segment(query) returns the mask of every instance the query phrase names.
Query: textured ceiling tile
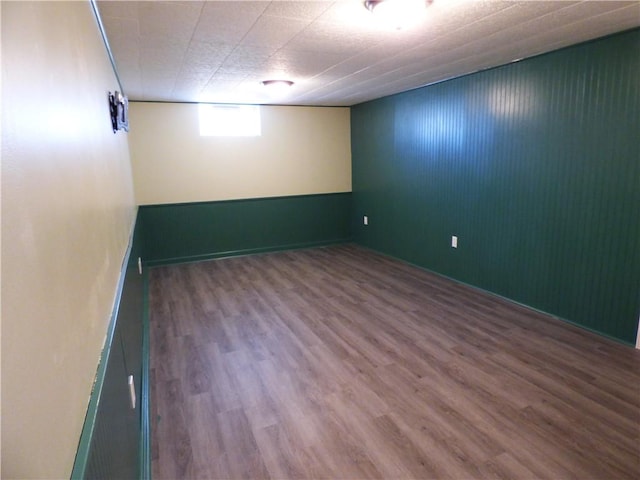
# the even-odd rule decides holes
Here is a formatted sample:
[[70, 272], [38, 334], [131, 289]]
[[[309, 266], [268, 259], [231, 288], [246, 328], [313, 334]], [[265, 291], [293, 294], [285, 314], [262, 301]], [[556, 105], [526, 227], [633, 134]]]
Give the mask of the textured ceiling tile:
[[[638, 16], [640, 16], [640, 3], [636, 0], [613, 0], [599, 1], [601, 2], [590, 0], [582, 0], [579, 2], [593, 14], [598, 14], [625, 8], [630, 8]], [[602, 3], [606, 3], [606, 5], [601, 5]]]
[[[557, 24], [549, 25], [554, 27], [543, 31], [534, 24], [530, 30], [531, 35], [517, 40], [510, 45], [504, 45], [494, 50], [496, 61], [503, 63], [503, 58], [510, 55], [520, 58], [554, 50], [581, 41], [589, 39], [592, 35], [603, 36], [621, 29], [636, 27], [638, 23], [634, 16], [640, 20], [640, 3], [631, 6], [627, 1], [622, 8], [593, 17], [586, 15], [582, 4], [570, 10], [579, 10], [579, 12], [566, 12], [565, 20]], [[574, 40], [569, 42], [568, 37]], [[591, 5], [586, 8], [593, 9]]]
[[193, 34], [195, 40], [210, 40], [234, 44], [240, 42], [267, 7], [269, 2], [251, 1], [239, 1], [235, 2], [221, 1], [211, 1], [206, 3], [201, 13], [200, 19]]
[[268, 51], [259, 47], [238, 46], [234, 50], [222, 63], [220, 66], [219, 71], [228, 73], [231, 72], [238, 74], [247, 74], [254, 70], [269, 59]]
[[439, 2], [437, 0], [427, 8], [425, 17], [418, 23], [405, 30], [390, 32], [395, 35], [385, 37], [385, 42], [398, 42], [406, 48], [416, 44], [436, 40], [441, 37], [450, 35], [455, 32], [464, 32], [471, 25], [495, 14], [511, 6], [511, 2], [493, 1], [480, 1], [468, 0]]
[[[412, 53], [429, 53], [427, 62], [419, 62], [428, 69], [428, 63], [453, 66], [463, 61], [468, 64], [470, 58], [475, 58], [476, 63], [481, 61], [486, 52], [493, 52], [497, 54], [492, 56], [499, 60], [489, 62], [490, 66], [502, 64], [524, 57], [537, 54], [544, 50], [535, 46], [541, 42], [530, 39], [544, 37], [546, 32], [566, 23], [577, 16], [576, 12], [570, 12], [575, 8], [567, 2], [566, 6], [552, 13], [547, 13], [524, 22], [493, 31], [489, 29], [481, 35], [477, 35], [478, 31], [473, 32], [473, 38], [478, 39], [474, 42], [469, 42], [467, 36], [470, 31], [458, 32], [458, 36], [452, 36], [440, 39], [440, 43], [446, 43], [446, 48], [430, 52], [413, 49]], [[403, 75], [410, 75], [421, 71], [405, 67], [397, 72]], [[396, 63], [410, 63], [410, 57], [405, 54]], [[473, 69], [464, 71], [474, 71], [487, 67], [487, 62], [476, 65]], [[460, 74], [460, 70], [456, 69], [452, 74]], [[519, 48], [511, 48], [517, 44]]]
[[417, 65], [428, 66], [436, 62], [439, 55], [449, 55], [450, 48], [443, 48], [435, 43], [429, 43], [394, 55], [385, 57], [378, 62], [371, 65], [368, 71], [372, 75], [383, 73], [386, 71], [393, 71], [408, 66]]
[[252, 97], [249, 101], [245, 102], [239, 98], [236, 89], [240, 82], [233, 80], [235, 81], [212, 80], [198, 95], [196, 101], [200, 102], [215, 103], [256, 103]]
[[511, 7], [474, 23], [468, 25], [462, 30], [457, 30], [449, 43], [450, 46], [459, 46], [468, 43], [471, 38], [475, 39], [486, 40], [486, 38], [497, 34], [505, 29], [516, 28], [518, 25], [544, 14], [548, 13], [548, 9], [533, 8], [547, 2], [524, 2], [520, 3], [514, 3]]
[[143, 74], [141, 80], [142, 85], [146, 96], [152, 95], [157, 96], [161, 96], [163, 100], [166, 100], [169, 96], [174, 84], [174, 78], [170, 76], [166, 77], [157, 74], [153, 75], [147, 75]]
[[[488, 44], [489, 49], [492, 45], [488, 42], [494, 34], [495, 35], [506, 29], [519, 27], [518, 25], [533, 18], [537, 18], [541, 13], [536, 9], [530, 10], [518, 3], [511, 3], [510, 7], [484, 15], [479, 15], [475, 21], [469, 21], [467, 24], [461, 25], [435, 39], [437, 42], [446, 44], [447, 48], [455, 48], [472, 42], [476, 43], [480, 42]], [[569, 5], [568, 1], [567, 3], [562, 5]]]
[[133, 76], [124, 76], [120, 79], [127, 88], [123, 88], [123, 93], [125, 93], [129, 99], [134, 97], [139, 99], [142, 98], [144, 92], [143, 91], [141, 81], [139, 77]]
[[103, 17], [103, 24], [110, 34], [108, 38], [110, 44], [119, 40], [123, 42], [132, 43], [136, 42], [140, 35], [139, 24], [138, 19], [134, 17], [128, 18], [123, 18]]
[[575, 14], [577, 18], [584, 19], [582, 18], [592, 17], [610, 12], [618, 11], [621, 9], [628, 8], [627, 13], [635, 14], [636, 18], [640, 20], [640, 2], [636, 1], [582, 1], [570, 8], [569, 11]]
[[98, 9], [103, 20], [108, 17], [115, 18], [137, 18], [138, 14], [138, 8], [139, 2], [135, 1], [118, 1], [108, 0], [106, 1], [98, 1], [97, 3]]
[[315, 22], [304, 30], [285, 46], [286, 49], [311, 52], [336, 53], [351, 56], [370, 47], [382, 41], [379, 35], [372, 31], [351, 31], [348, 29], [336, 28], [331, 24], [323, 22]]
[[472, 24], [493, 16], [506, 9], [512, 7], [512, 2], [498, 1], [474, 1], [466, 0], [454, 2], [440, 2], [436, 0], [433, 4], [428, 7], [426, 17], [427, 25], [426, 32], [428, 36], [433, 34], [438, 35], [448, 33], [453, 30], [463, 29]]
[[[397, 37], [387, 37], [379, 49], [386, 51], [387, 57], [396, 59], [392, 65], [396, 65], [401, 62], [424, 61], [431, 52], [447, 50], [473, 42], [483, 41], [481, 37], [471, 33], [472, 26], [490, 25], [492, 21], [506, 9], [512, 6], [512, 2], [492, 1], [474, 1], [464, 0], [447, 4], [445, 9], [442, 2], [437, 2], [430, 6], [428, 10], [429, 14], [425, 22], [416, 29], [406, 32], [398, 32]], [[496, 31], [495, 27], [487, 27], [489, 32]]]
[[[132, 99], [158, 100], [254, 102], [329, 105], [348, 105], [501, 64], [524, 57], [640, 25], [640, 2], [600, 1], [569, 2], [561, 1], [436, 0], [425, 11], [425, 16], [413, 26], [400, 31], [383, 28], [364, 7], [363, 0], [311, 1], [116, 2], [98, 2], [99, 7], [124, 88]], [[270, 99], [259, 87], [259, 80], [276, 76], [289, 78], [297, 82], [288, 99]]]
[[184, 41], [180, 42], [171, 37], [161, 37], [157, 38], [151, 37], [141, 37], [139, 41], [140, 50], [157, 50], [161, 51], [165, 50], [167, 56], [172, 55], [180, 55], [181, 59], [186, 53], [189, 43]]
[[203, 2], [140, 2], [138, 10], [138, 15], [140, 26], [140, 34], [144, 37], [151, 37], [155, 39], [170, 39], [174, 42], [182, 42], [186, 41], [190, 38], [198, 20], [203, 6]]
[[223, 44], [210, 42], [192, 41], [184, 54], [181, 70], [181, 72], [187, 74], [192, 73], [213, 72], [219, 68], [225, 60], [232, 52], [235, 47], [229, 44]]
[[175, 79], [174, 89], [178, 89], [201, 90], [208, 84], [212, 77], [214, 73], [206, 72], [192, 72], [188, 73], [182, 73]]
[[312, 87], [308, 87], [310, 92], [314, 97], [322, 97], [328, 95], [333, 94], [350, 86], [353, 84], [348, 78], [342, 78], [326, 79], [320, 76], [314, 79], [315, 80]]
[[640, 24], [640, 2], [633, 2], [633, 4], [626, 6], [626, 8], [620, 9], [584, 19], [581, 24], [567, 30], [568, 35], [575, 37], [582, 35], [586, 39], [584, 32], [588, 32], [597, 36], [608, 34], [616, 31], [633, 28]]
[[272, 1], [264, 12], [265, 15], [275, 16], [279, 17], [311, 21], [315, 19], [325, 12], [334, 3], [331, 1], [301, 1], [303, 0], [291, 2], [279, 1]]
[[221, 58], [225, 58], [236, 48], [236, 44], [228, 43], [224, 42], [206, 41], [192, 40], [189, 45], [185, 54], [185, 62], [200, 62], [207, 59], [214, 58], [216, 59]]
[[143, 70], [148, 69], [152, 69], [158, 71], [163, 69], [174, 70], [182, 65], [182, 49], [178, 47], [172, 47], [165, 45], [159, 45], [157, 46], [143, 46], [140, 51], [140, 65]]
[[345, 59], [341, 56], [336, 54], [330, 54], [318, 52], [311, 54], [305, 52], [281, 50], [268, 59], [263, 66], [265, 73], [272, 74], [280, 74], [281, 77], [290, 79], [295, 81], [299, 79], [302, 80], [312, 78], [320, 74]]
[[[566, 35], [571, 35], [577, 37], [587, 28], [601, 36], [606, 36], [614, 31], [608, 28], [600, 22], [592, 26], [589, 25], [589, 20], [583, 22], [577, 22], [566, 26], [553, 32], [551, 32], [540, 42], [544, 42], [544, 49], [541, 45], [539, 53], [554, 50], [572, 45], [573, 43], [566, 40]], [[632, 28], [637, 26], [636, 23], [627, 18], [615, 23], [617, 27], [619, 25], [624, 25], [625, 21], [629, 23], [627, 28]], [[587, 40], [592, 37], [587, 37], [583, 40]]]
[[[581, 19], [589, 15], [588, 10], [584, 8], [585, 4], [575, 4], [529, 20], [522, 23], [518, 26], [512, 26], [507, 30], [523, 30], [531, 36], [535, 36]], [[604, 3], [602, 2], [594, 2], [597, 3]]]
[[288, 42], [309, 25], [309, 21], [262, 15], [256, 22], [247, 33], [242, 40], [242, 45], [259, 46], [268, 49], [273, 53], [279, 49]]
[[111, 47], [114, 52], [114, 59], [119, 70], [127, 70], [133, 68], [140, 68], [140, 52], [137, 46], [128, 44], [118, 48], [118, 42], [116, 42], [114, 46]]
[[188, 80], [186, 81], [178, 81], [174, 82], [174, 86], [170, 93], [172, 97], [180, 98], [180, 101], [193, 101], [193, 99], [198, 97], [205, 88], [208, 83], [208, 79], [201, 82], [194, 80]]
[[205, 86], [201, 93], [211, 95], [215, 92], [219, 93], [221, 89], [227, 88], [230, 89], [234, 89], [240, 82], [244, 81], [244, 76], [232, 75], [221, 72], [220, 73], [216, 72]]
[[364, 71], [367, 71], [383, 59], [376, 55], [375, 49], [369, 49], [349, 59], [334, 65], [322, 72], [325, 75], [329, 75], [333, 77], [349, 77]]
[[375, 29], [376, 27], [371, 14], [364, 5], [364, 1], [354, 0], [343, 0], [334, 2], [317, 18], [318, 21], [330, 23], [337, 26], [350, 28], [368, 26]]

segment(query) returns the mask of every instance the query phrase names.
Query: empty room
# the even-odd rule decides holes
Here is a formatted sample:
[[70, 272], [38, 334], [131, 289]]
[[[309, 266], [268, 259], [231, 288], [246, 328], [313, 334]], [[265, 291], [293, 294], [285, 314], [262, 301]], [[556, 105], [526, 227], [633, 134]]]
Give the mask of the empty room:
[[4, 1], [0, 2], [2, 83], [1, 286], [1, 478], [214, 479], [638, 479], [640, 473], [640, 1], [392, 0], [246, 1]]

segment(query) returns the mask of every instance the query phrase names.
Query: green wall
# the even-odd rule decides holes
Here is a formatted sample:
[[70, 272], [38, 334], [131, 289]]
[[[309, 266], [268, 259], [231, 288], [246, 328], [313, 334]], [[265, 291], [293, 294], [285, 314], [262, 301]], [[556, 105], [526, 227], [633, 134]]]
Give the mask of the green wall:
[[[353, 171], [353, 237], [358, 243], [552, 314], [631, 344], [635, 342], [640, 300], [640, 30], [635, 30], [460, 78], [355, 106], [351, 115]], [[459, 249], [450, 248], [451, 235], [459, 236]], [[369, 215], [369, 226], [363, 226], [362, 215]]]
[[139, 212], [144, 231], [144, 261], [149, 265], [209, 259], [217, 257], [314, 246], [346, 241], [350, 240], [351, 193], [308, 195], [194, 203], [142, 206]]

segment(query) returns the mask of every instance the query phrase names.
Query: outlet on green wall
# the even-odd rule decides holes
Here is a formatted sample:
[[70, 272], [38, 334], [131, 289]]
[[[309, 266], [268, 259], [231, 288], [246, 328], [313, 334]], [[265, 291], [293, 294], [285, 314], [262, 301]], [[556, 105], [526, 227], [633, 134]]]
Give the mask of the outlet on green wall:
[[[486, 71], [356, 106], [352, 110], [353, 204], [352, 229], [356, 242], [546, 312], [629, 343], [635, 342], [640, 306], [640, 161], [640, 30], [631, 31]], [[459, 236], [459, 248], [451, 248], [451, 236]], [[362, 215], [368, 214], [371, 225], [363, 226]]]

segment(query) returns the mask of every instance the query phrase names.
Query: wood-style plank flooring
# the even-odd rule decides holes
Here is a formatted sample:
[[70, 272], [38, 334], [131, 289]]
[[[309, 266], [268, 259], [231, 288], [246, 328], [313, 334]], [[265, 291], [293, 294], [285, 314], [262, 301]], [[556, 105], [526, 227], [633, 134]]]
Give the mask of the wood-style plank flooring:
[[487, 478], [609, 479], [640, 478], [640, 352], [573, 326], [353, 245], [285, 252], [155, 268], [150, 271], [151, 380], [152, 394], [152, 463], [154, 479], [202, 478], [353, 479], [377, 478], [464, 479]]

